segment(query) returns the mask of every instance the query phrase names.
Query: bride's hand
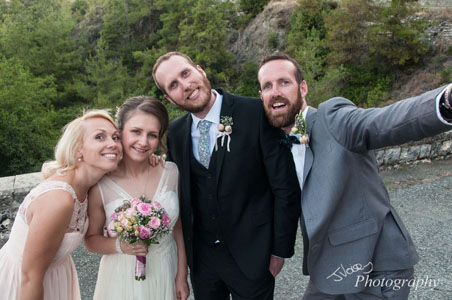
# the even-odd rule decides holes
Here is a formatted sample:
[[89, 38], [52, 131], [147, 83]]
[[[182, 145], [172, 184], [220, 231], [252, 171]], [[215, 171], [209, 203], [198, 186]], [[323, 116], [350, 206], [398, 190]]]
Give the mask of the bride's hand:
[[138, 256], [146, 256], [148, 252], [148, 247], [145, 243], [140, 241], [132, 244], [126, 242], [121, 240], [120, 244], [121, 250], [126, 254]]
[[176, 276], [176, 294], [177, 300], [185, 300], [189, 297], [190, 291], [188, 286], [187, 277], [181, 276]]

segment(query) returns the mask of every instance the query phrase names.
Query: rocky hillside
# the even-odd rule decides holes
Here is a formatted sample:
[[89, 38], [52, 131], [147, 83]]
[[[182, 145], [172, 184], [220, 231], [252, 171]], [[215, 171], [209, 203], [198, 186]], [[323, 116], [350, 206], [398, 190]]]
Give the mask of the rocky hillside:
[[284, 48], [286, 36], [286, 30], [288, 29], [290, 16], [297, 5], [297, 0], [283, 0], [281, 1], [271, 1], [262, 12], [253, 19], [242, 33], [240, 33], [236, 41], [231, 46], [230, 50], [235, 56], [238, 63], [242, 63], [249, 60], [252, 61], [257, 62], [264, 56], [277, 49], [272, 49], [268, 40], [272, 37], [278, 41], [279, 50]]
[[[422, 9], [420, 17], [430, 21], [431, 26], [425, 31], [425, 37], [433, 47], [430, 55], [418, 69], [406, 71], [407, 73], [396, 75], [397, 79], [391, 99], [399, 99], [437, 87], [440, 81], [439, 72], [444, 68], [452, 66], [452, 61], [450, 54], [446, 54], [447, 50], [452, 43], [452, 0], [419, 0], [418, 2]], [[290, 16], [297, 5], [297, 0], [272, 0], [265, 8], [263, 12], [256, 16], [248, 25], [234, 40], [231, 44], [229, 50], [235, 55], [236, 59], [239, 64], [249, 60], [259, 62], [261, 58], [269, 53], [285, 48], [286, 32], [288, 28]], [[268, 42], [272, 39], [273, 43]], [[278, 47], [271, 47], [275, 45]]]

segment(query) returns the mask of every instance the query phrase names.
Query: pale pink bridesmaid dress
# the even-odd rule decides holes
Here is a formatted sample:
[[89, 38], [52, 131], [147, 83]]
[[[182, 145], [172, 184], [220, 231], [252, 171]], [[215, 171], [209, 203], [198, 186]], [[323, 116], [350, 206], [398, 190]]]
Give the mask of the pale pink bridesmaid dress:
[[81, 299], [77, 274], [73, 261], [70, 254], [79, 246], [88, 227], [87, 208], [87, 199], [81, 203], [77, 198], [73, 189], [69, 184], [59, 181], [45, 181], [30, 191], [20, 206], [14, 222], [8, 242], [0, 249], [0, 300], [13, 300], [18, 299], [21, 277], [21, 269], [23, 252], [29, 227], [26, 221], [26, 211], [31, 202], [35, 198], [46, 192], [57, 189], [66, 191], [70, 193], [74, 200], [74, 210], [71, 220], [59, 249], [45, 275], [44, 282], [44, 300], [76, 300]]

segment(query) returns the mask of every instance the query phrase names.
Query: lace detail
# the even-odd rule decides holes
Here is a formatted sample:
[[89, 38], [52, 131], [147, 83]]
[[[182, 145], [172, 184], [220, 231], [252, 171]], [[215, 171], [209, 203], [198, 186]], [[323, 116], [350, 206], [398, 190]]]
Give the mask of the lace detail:
[[87, 199], [82, 203], [78, 200], [75, 192], [71, 186], [67, 183], [62, 181], [45, 181], [40, 184], [31, 190], [29, 194], [25, 198], [19, 208], [19, 213], [22, 218], [26, 223], [26, 212], [32, 200], [41, 195], [52, 190], [63, 190], [69, 192], [74, 200], [74, 208], [70, 223], [66, 232], [81, 232], [84, 230], [85, 222], [87, 218]]

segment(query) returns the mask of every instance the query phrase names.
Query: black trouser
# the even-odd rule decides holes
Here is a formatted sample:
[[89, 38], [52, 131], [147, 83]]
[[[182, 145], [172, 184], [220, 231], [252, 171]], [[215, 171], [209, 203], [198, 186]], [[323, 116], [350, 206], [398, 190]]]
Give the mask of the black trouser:
[[217, 244], [198, 241], [195, 241], [194, 256], [194, 267], [191, 271], [191, 278], [194, 295], [196, 300], [229, 300], [231, 294], [233, 300], [272, 300], [274, 291], [275, 279], [269, 271], [258, 280], [250, 280], [242, 273], [226, 246], [222, 243]]

